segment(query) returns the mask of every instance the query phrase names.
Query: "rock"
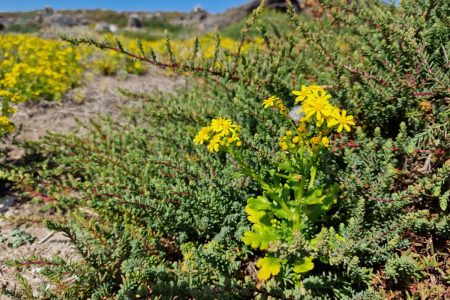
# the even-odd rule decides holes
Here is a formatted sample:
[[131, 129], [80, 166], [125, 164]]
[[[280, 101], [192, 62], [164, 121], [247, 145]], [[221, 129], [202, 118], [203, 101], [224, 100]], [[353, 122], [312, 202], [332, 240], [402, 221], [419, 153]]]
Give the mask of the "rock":
[[6, 196], [0, 198], [0, 213], [3, 213], [7, 211], [7, 210], [15, 205], [18, 199], [12, 196]]
[[90, 24], [88, 16], [81, 10], [77, 11], [64, 11], [56, 12], [51, 9], [45, 9], [47, 10], [40, 11], [36, 17], [37, 23], [50, 27], [54, 26], [59, 27], [65, 27], [86, 26]]
[[201, 5], [198, 5], [194, 6], [194, 7], [192, 11], [194, 13], [199, 13], [204, 12], [206, 11], [202, 9]]
[[118, 31], [118, 26], [114, 24], [109, 24], [104, 22], [100, 22], [95, 24], [95, 30], [99, 32], [106, 33], [104, 32], [114, 33]]
[[130, 16], [128, 22], [128, 27], [133, 28], [142, 28], [142, 22], [138, 15], [134, 14]]
[[38, 12], [38, 13], [35, 18], [35, 22], [39, 24], [42, 24], [44, 21], [44, 16], [42, 12]]
[[77, 16], [72, 16], [60, 14], [54, 14], [54, 15], [47, 17], [45, 17], [44, 22], [47, 25], [65, 27], [73, 27], [81, 24], [82, 23], [82, 19]]
[[[199, 7], [195, 7], [191, 13], [185, 14], [169, 22], [175, 25], [190, 26], [196, 26], [202, 30], [217, 30], [238, 22], [245, 18], [260, 5], [260, 0], [254, 0], [241, 6], [229, 9], [225, 12], [220, 14], [210, 14]], [[283, 11], [287, 11], [286, 0], [268, 0], [265, 6], [269, 9], [273, 9]], [[303, 12], [304, 0], [293, 0], [292, 4], [297, 13]]]
[[100, 22], [95, 24], [95, 31], [100, 32], [109, 32], [109, 25], [107, 23], [103, 22]]
[[44, 11], [45, 15], [49, 16], [54, 14], [54, 10], [53, 8], [49, 6], [45, 6]]
[[290, 119], [294, 121], [295, 124], [297, 124], [300, 119], [304, 117], [304, 113], [302, 109], [302, 106], [294, 106], [289, 113], [289, 115]]
[[205, 23], [209, 18], [211, 16], [208, 12], [201, 9], [197, 9], [197, 10], [193, 9], [195, 10], [190, 13], [182, 15], [176, 19], [170, 21], [170, 23], [176, 25], [187, 26], [196, 25], [202, 30], [206, 29]]
[[5, 22], [1, 16], [0, 17], [0, 31], [2, 31], [6, 29], [6, 25]]
[[164, 18], [161, 12], [151, 12], [147, 13], [141, 13], [140, 15], [143, 20], [159, 19], [163, 19]]
[[114, 24], [110, 24], [108, 27], [110, 32], [112, 33], [116, 33], [118, 30], [118, 26]]
[[90, 25], [90, 21], [86, 19], [81, 19], [79, 25], [86, 26]]

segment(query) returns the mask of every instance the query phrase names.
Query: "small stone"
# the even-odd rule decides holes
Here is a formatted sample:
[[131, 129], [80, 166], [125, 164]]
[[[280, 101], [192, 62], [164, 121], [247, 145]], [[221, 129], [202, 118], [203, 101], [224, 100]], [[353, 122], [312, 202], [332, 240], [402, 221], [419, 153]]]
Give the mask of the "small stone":
[[304, 113], [301, 106], [294, 106], [290, 112], [289, 113], [289, 117], [297, 124], [300, 119], [304, 117]]
[[0, 198], [0, 213], [1, 213], [5, 212], [16, 204], [17, 200], [18, 199], [12, 196], [6, 196]]
[[142, 22], [138, 15], [134, 14], [132, 15], [131, 15], [128, 22], [128, 26], [132, 28], [142, 28]]

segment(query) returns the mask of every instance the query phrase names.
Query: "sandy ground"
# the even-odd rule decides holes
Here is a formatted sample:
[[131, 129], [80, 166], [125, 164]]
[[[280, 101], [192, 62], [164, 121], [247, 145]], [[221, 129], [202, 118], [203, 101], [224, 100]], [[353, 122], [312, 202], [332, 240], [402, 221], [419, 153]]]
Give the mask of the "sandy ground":
[[122, 79], [115, 77], [97, 77], [94, 79], [86, 80], [87, 84], [79, 88], [74, 89], [67, 94], [62, 102], [29, 102], [18, 108], [19, 111], [13, 116], [12, 121], [19, 126], [23, 126], [18, 139], [32, 140], [36, 140], [48, 131], [64, 132], [72, 130], [76, 127], [76, 119], [86, 121], [94, 117], [99, 114], [109, 115], [115, 117], [120, 113], [120, 108], [125, 105], [130, 101], [121, 95], [117, 89], [122, 89], [137, 92], [147, 92], [155, 90], [166, 91], [171, 91], [182, 83], [182, 79], [178, 77], [169, 77], [157, 69], [151, 69], [149, 73], [143, 76], [132, 76]]
[[[20, 129], [17, 139], [24, 140], [37, 140], [48, 132], [67, 132], [77, 128], [77, 120], [84, 122], [101, 115], [108, 115], [118, 119], [122, 107], [133, 100], [127, 99], [118, 92], [118, 88], [136, 92], [142, 92], [158, 90], [163, 91], [171, 91], [184, 82], [181, 78], [167, 76], [159, 70], [151, 69], [147, 75], [141, 76], [130, 76], [126, 78], [106, 77], [97, 77], [89, 81], [83, 86], [69, 92], [61, 102], [45, 102], [27, 103], [19, 107], [19, 112], [11, 119]], [[0, 184], [0, 286], [4, 286], [14, 289], [17, 285], [14, 277], [15, 269], [5, 266], [5, 261], [9, 259], [18, 259], [37, 255], [45, 257], [53, 257], [57, 255], [69, 259], [77, 259], [77, 254], [66, 237], [61, 234], [51, 232], [36, 220], [55, 217], [51, 212], [43, 210], [41, 205], [29, 203], [18, 195], [11, 194]], [[2, 241], [1, 237], [8, 237], [15, 231], [19, 230], [30, 235], [33, 239], [32, 243], [27, 243], [17, 248], [8, 247], [8, 241]], [[38, 276], [39, 268], [32, 267], [23, 274], [36, 289], [42, 281]], [[15, 148], [10, 153], [11, 159], [17, 159], [21, 157], [22, 153], [20, 149]], [[0, 296], [0, 300], [8, 298]]]
[[[75, 259], [78, 257], [76, 252], [72, 247], [67, 238], [60, 233], [51, 232], [43, 226], [39, 221], [45, 218], [50, 218], [54, 217], [51, 212], [45, 212], [40, 205], [35, 205], [29, 204], [23, 201], [18, 197], [10, 195], [0, 198], [0, 206], [5, 208], [1, 213], [0, 228], [0, 235], [7, 236], [17, 229], [21, 232], [29, 234], [34, 241], [25, 243], [17, 248], [11, 248], [6, 241], [0, 244], [0, 285], [13, 289], [16, 287], [15, 274], [14, 268], [7, 267], [4, 262], [9, 259], [24, 259], [32, 256], [49, 257], [59, 256], [68, 259]], [[38, 287], [41, 282], [39, 275], [40, 267], [31, 267], [22, 274], [33, 287]], [[5, 297], [0, 296], [0, 299], [9, 299]], [[9, 241], [15, 240], [10, 237]]]

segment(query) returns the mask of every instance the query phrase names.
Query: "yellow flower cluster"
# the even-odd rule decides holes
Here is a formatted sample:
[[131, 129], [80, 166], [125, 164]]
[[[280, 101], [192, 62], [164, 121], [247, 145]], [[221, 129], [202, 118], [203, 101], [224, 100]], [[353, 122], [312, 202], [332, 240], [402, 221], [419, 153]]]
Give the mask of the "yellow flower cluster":
[[[305, 148], [312, 151], [322, 148], [326, 148], [330, 147], [330, 141], [329, 136], [334, 130], [340, 134], [344, 129], [348, 132], [352, 129], [349, 127], [355, 125], [352, 115], [347, 115], [346, 110], [342, 110], [337, 107], [332, 105], [329, 101], [331, 97], [321, 86], [315, 85], [310, 86], [302, 86], [301, 90], [294, 90], [292, 93], [297, 96], [294, 102], [301, 105], [294, 111], [301, 117], [294, 131], [288, 129], [278, 142], [283, 151], [296, 151], [300, 148]], [[280, 98], [273, 96], [264, 100], [262, 104], [264, 108], [275, 108], [285, 115], [285, 106]]]
[[[88, 57], [92, 57], [94, 69], [105, 75], [114, 75], [122, 71], [131, 74], [141, 75], [147, 72], [148, 68], [147, 64], [140, 61], [130, 60], [124, 55], [115, 51], [95, 51], [90, 48], [85, 48]], [[186, 39], [174, 40], [171, 44], [172, 51], [177, 60], [182, 61], [192, 58], [192, 51], [195, 43], [195, 39]], [[167, 51], [166, 39], [161, 38], [153, 41], [141, 41], [143, 47], [147, 52], [152, 48], [162, 62], [169, 59]], [[214, 35], [209, 34], [198, 37], [200, 47], [199, 54], [206, 58], [212, 58], [214, 55], [216, 41]], [[106, 35], [103, 39], [110, 40], [114, 45], [114, 40], [118, 39], [126, 49], [133, 53], [140, 53], [139, 45], [136, 39], [132, 39], [121, 36]], [[239, 48], [239, 41], [228, 38], [221, 38], [220, 47], [225, 50], [234, 52]], [[243, 44], [240, 52], [246, 53], [253, 47], [263, 45], [263, 40], [258, 38]], [[215, 66], [220, 68], [220, 65]]]
[[[95, 49], [91, 47], [72, 47], [64, 42], [44, 39], [31, 35], [12, 35], [6, 34], [0, 36], [0, 136], [12, 131], [14, 128], [8, 118], [14, 113], [13, 104], [29, 100], [43, 99], [52, 100], [59, 100], [66, 91], [81, 81], [83, 73], [86, 69], [93, 69], [107, 75], [114, 75], [120, 72], [139, 75], [146, 73], [148, 69], [148, 63], [129, 59], [124, 55], [115, 51], [104, 51]], [[194, 43], [194, 39], [172, 41], [172, 51], [177, 59], [182, 60], [191, 57]], [[153, 41], [142, 41], [143, 48], [147, 51], [152, 48], [157, 54], [160, 60], [168, 60], [165, 38]], [[215, 48], [215, 37], [210, 34], [199, 37], [200, 49], [199, 54], [207, 58], [213, 57]], [[126, 49], [134, 53], [140, 53], [138, 42], [134, 39], [108, 36], [106, 38], [112, 40], [118, 38]], [[236, 51], [239, 46], [239, 41], [222, 37], [220, 46], [227, 51]], [[263, 45], [262, 39], [258, 39], [244, 43], [241, 51], [244, 53], [254, 46]]]
[[315, 135], [308, 139], [307, 140], [307, 135], [302, 132], [302, 127], [299, 127], [295, 133], [289, 129], [281, 138], [279, 144], [282, 150], [287, 151], [294, 151], [301, 147], [309, 144], [312, 149], [316, 149], [320, 146], [327, 148], [330, 146], [330, 142], [328, 136]]
[[263, 106], [264, 108], [268, 108], [270, 107], [277, 110], [281, 113], [285, 115], [286, 115], [288, 110], [286, 106], [285, 106], [280, 98], [275, 96], [271, 96], [263, 101]]
[[198, 133], [194, 139], [194, 143], [199, 144], [203, 144], [209, 142], [207, 147], [210, 152], [219, 152], [221, 149], [235, 145], [235, 146], [240, 147], [242, 143], [239, 136], [240, 126], [233, 123], [232, 120], [219, 117], [212, 120], [210, 125], [202, 128]]
[[[192, 57], [192, 51], [195, 41], [195, 38], [175, 40], [171, 44], [174, 55], [182, 60]], [[207, 58], [212, 58], [214, 55], [216, 41], [214, 34], [206, 34], [198, 37], [200, 48], [200, 54]], [[158, 53], [162, 53], [166, 52], [166, 39], [160, 39], [153, 41], [143, 42], [144, 49], [149, 49], [150, 47]], [[237, 51], [240, 44], [240, 41], [229, 38], [223, 37], [220, 40], [220, 47], [225, 50], [233, 52]], [[246, 42], [242, 45], [241, 52], [245, 53], [249, 52], [252, 47], [262, 46], [264, 43], [263, 39], [259, 38], [255, 38], [250, 41]]]
[[10, 100], [16, 102], [24, 101], [29, 99], [44, 98], [51, 100], [59, 100], [64, 92], [70, 88], [81, 79], [82, 72], [83, 70], [79, 63], [81, 56], [77, 50], [58, 41], [48, 40], [29, 35], [0, 35], [0, 89], [11, 93]]
[[[116, 51], [111, 50], [105, 51], [100, 51], [92, 47], [83, 47], [83, 55], [85, 56], [85, 60], [89, 60], [93, 62], [92, 65], [93, 69], [103, 75], [111, 76], [112, 75], [116, 75], [122, 72], [125, 74], [144, 75], [148, 70], [148, 64], [144, 62], [130, 59], [125, 55]], [[138, 43], [135, 39], [131, 39], [120, 37], [115, 37], [108, 35], [103, 38], [106, 40], [114, 41], [116, 38], [120, 40], [125, 48], [132, 53], [140, 53]], [[146, 45], [146, 42], [142, 43]]]
[[0, 137], [14, 130], [14, 126], [10, 122], [9, 118], [15, 111], [12, 105], [31, 99], [36, 99], [59, 100], [65, 91], [69, 89], [81, 79], [83, 69], [79, 64], [80, 56], [79, 51], [58, 41], [46, 40], [30, 35], [0, 35]]
[[321, 86], [315, 85], [310, 86], [302, 86], [301, 90], [299, 91], [294, 90], [292, 93], [297, 96], [294, 102], [303, 104], [300, 113], [303, 111], [304, 115], [304, 121], [308, 122], [314, 119], [317, 127], [320, 127], [325, 120], [329, 128], [336, 126], [339, 133], [344, 129], [349, 132], [350, 130], [350, 126], [355, 124], [353, 120], [353, 116], [346, 116], [346, 110], [341, 110], [333, 105], [328, 101], [331, 97]]

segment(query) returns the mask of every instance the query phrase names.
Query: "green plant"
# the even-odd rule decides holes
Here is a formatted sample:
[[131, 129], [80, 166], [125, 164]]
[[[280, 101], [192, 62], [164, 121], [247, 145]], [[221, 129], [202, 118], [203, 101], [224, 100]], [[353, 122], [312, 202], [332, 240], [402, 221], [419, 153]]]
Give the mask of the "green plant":
[[292, 266], [294, 273], [305, 273], [313, 269], [314, 247], [319, 243], [316, 224], [324, 222], [324, 215], [336, 201], [337, 186], [326, 182], [321, 178], [315, 177], [322, 172], [323, 158], [327, 155], [330, 142], [328, 138], [334, 125], [339, 133], [345, 128], [350, 131], [349, 125], [354, 125], [353, 116], [346, 116], [346, 110], [341, 111], [328, 102], [329, 96], [321, 86], [303, 86], [301, 91], [293, 91], [299, 97], [295, 100], [303, 105], [294, 113], [298, 115], [298, 125], [293, 123], [282, 100], [274, 96], [264, 100], [263, 105], [267, 108], [271, 107], [278, 110], [287, 120], [292, 130], [287, 130], [284, 137], [280, 139], [280, 146], [282, 151], [272, 163], [268, 178], [247, 164], [236, 147], [240, 147], [242, 143], [239, 137], [240, 127], [225, 119], [220, 118], [212, 120], [211, 125], [202, 129], [193, 141], [199, 143], [209, 142], [208, 148], [212, 153], [224, 149], [236, 158], [245, 173], [261, 185], [263, 195], [248, 199], [246, 209], [249, 220], [252, 224], [252, 230], [244, 233], [243, 242], [255, 249], [266, 250], [267, 254], [256, 263], [259, 269], [258, 278], [263, 281], [280, 272], [282, 266]]
[[416, 261], [410, 256], [406, 255], [400, 256], [395, 256], [391, 258], [386, 262], [385, 269], [385, 275], [388, 280], [392, 280], [395, 284], [400, 283], [408, 284], [420, 277], [419, 272], [420, 270]]
[[13, 248], [17, 248], [26, 244], [31, 244], [35, 239], [33, 236], [17, 228], [13, 230], [10, 233], [5, 236], [0, 236], [0, 242], [2, 243], [6, 242], [8, 247]]
[[177, 38], [186, 38], [192, 36], [194, 29], [185, 27], [178, 25], [174, 25], [167, 20], [158, 18], [152, 18], [148, 19], [144, 19], [142, 23], [143, 29], [139, 31], [122, 30], [122, 35], [129, 38], [138, 38], [142, 40], [156, 40], [164, 38], [166, 32], [170, 33], [172, 37]]
[[[50, 135], [40, 142], [27, 145], [25, 159], [13, 166], [4, 161], [2, 176], [16, 183], [16, 188], [53, 200], [49, 204], [66, 212], [64, 222], [49, 222], [48, 226], [69, 236], [82, 258], [77, 262], [37, 258], [11, 261], [11, 265], [23, 268], [35, 265], [43, 266], [42, 273], [53, 288], [40, 293], [56, 299], [149, 297], [210, 298], [377, 299], [445, 295], [449, 272], [445, 260], [449, 236], [448, 201], [450, 157], [448, 94], [448, 1], [402, 1], [398, 7], [375, 1], [339, 2], [323, 1], [324, 17], [311, 22], [289, 12], [296, 30], [276, 33], [258, 24], [264, 44], [245, 52], [240, 47], [234, 51], [221, 48], [219, 35], [210, 56], [203, 56], [196, 41], [188, 56], [180, 58], [167, 38], [166, 53], [161, 55], [143, 46], [129, 50], [119, 42], [107, 43], [89, 39], [70, 39], [74, 44], [85, 43], [105, 49], [112, 49], [134, 59], [177, 72], [196, 75], [173, 94], [139, 94], [122, 91], [137, 102], [124, 112], [129, 121], [121, 123], [105, 120], [90, 124], [86, 135]], [[329, 140], [315, 139], [318, 148], [309, 154], [294, 141], [300, 126], [293, 127], [286, 115], [296, 103], [291, 94], [302, 82], [309, 86], [320, 83], [333, 97], [333, 105], [351, 112], [358, 127], [346, 134], [335, 132]], [[213, 151], [194, 146], [193, 139], [200, 125], [209, 127], [209, 119], [234, 120], [226, 123], [239, 135], [227, 134], [214, 138], [218, 132], [204, 131]], [[241, 30], [242, 46], [262, 12], [259, 7]], [[261, 228], [273, 230], [276, 236], [262, 249], [256, 237]], [[312, 122], [305, 132], [316, 135], [323, 123]], [[261, 98], [268, 107], [275, 106], [281, 113], [261, 109]], [[428, 253], [425, 240], [433, 242], [435, 253]], [[297, 275], [292, 268], [298, 260], [303, 268]], [[435, 261], [422, 263], [428, 255], [435, 255]], [[323, 202], [309, 207], [304, 201]], [[29, 295], [25, 287], [16, 296]], [[402, 285], [385, 284], [386, 272], [390, 282]], [[334, 194], [334, 183], [338, 184], [338, 192]], [[283, 211], [281, 198], [288, 208]], [[302, 177], [305, 181], [300, 196]], [[306, 136], [309, 144], [314, 136]]]
[[38, 24], [30, 23], [26, 24], [13, 24], [7, 27], [6, 26], [5, 32], [10, 33], [19, 33], [23, 34], [34, 33], [39, 32], [42, 28], [42, 26]]

